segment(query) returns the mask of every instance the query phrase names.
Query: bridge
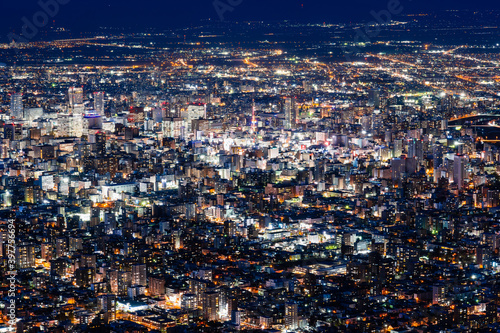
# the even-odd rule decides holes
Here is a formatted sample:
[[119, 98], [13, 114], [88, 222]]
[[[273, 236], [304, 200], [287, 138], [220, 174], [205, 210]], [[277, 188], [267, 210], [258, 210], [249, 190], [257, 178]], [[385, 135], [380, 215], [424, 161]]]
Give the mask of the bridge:
[[453, 119], [448, 122], [449, 127], [454, 127], [462, 125], [469, 123], [473, 125], [486, 125], [493, 120], [500, 120], [500, 114], [483, 114], [481, 115], [477, 115], [461, 117], [462, 118]]

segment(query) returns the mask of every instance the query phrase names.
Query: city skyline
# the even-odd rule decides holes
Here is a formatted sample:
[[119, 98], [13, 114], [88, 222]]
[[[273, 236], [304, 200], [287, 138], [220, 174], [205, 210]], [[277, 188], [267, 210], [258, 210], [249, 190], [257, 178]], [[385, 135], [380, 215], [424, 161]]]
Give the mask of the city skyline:
[[6, 30], [0, 45], [0, 333], [326, 333], [489, 333], [500, 332], [500, 39], [500, 10], [481, 9], [487, 2], [366, 2], [216, 0], [198, 3], [142, 3], [103, 1], [42, 0], [32, 7], [3, 3], [13, 10], [2, 24], [9, 25], [22, 10], [22, 24]]

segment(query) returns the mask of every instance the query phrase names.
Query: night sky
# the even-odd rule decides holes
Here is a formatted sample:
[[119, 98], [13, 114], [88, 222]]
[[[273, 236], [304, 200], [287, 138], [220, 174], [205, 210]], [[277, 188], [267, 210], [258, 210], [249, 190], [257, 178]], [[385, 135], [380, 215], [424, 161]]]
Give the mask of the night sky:
[[[123, 0], [58, 0], [69, 3], [60, 6], [59, 11], [54, 15], [55, 25], [69, 28], [78, 31], [94, 30], [101, 26], [140, 28], [153, 27], [162, 29], [187, 26], [199, 24], [203, 20], [211, 20], [216, 21], [221, 19], [213, 5], [213, 0], [143, 0], [139, 1]], [[216, 0], [222, 3], [233, 3], [232, 10], [224, 13], [224, 21], [257, 20], [280, 20], [287, 19], [303, 22], [329, 22], [367, 20], [372, 10], [379, 11], [387, 8], [388, 3], [395, 0], [349, 0], [345, 1], [327, 0]], [[452, 0], [400, 0], [403, 8], [403, 14], [427, 11], [436, 11], [446, 9], [500, 9], [500, 2], [488, 0], [462, 1]], [[6, 33], [21, 28], [23, 16], [31, 20], [35, 13], [41, 9], [36, 0], [1, 0], [0, 8], [1, 12], [0, 28]], [[43, 2], [56, 0], [40, 0]]]

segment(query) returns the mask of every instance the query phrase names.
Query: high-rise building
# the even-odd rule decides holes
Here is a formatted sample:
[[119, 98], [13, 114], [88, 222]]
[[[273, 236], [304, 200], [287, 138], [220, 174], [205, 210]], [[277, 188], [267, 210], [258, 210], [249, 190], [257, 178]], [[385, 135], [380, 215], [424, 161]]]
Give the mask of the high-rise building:
[[16, 247], [16, 262], [19, 269], [35, 268], [35, 249], [33, 245], [31, 244], [24, 244]]
[[77, 285], [81, 287], [88, 287], [94, 282], [95, 278], [95, 268], [89, 267], [81, 267], [83, 268], [79, 268], [75, 271], [76, 285]]
[[295, 100], [294, 98], [286, 98], [285, 101], [284, 105], [285, 121], [284, 125], [285, 129], [291, 129], [296, 127], [298, 115], [297, 114], [297, 109], [296, 105]]
[[15, 117], [17, 119], [22, 119], [23, 117], [23, 107], [22, 94], [18, 93], [16, 93], [11, 95], [10, 105], [11, 111], [11, 116]]
[[111, 270], [107, 272], [109, 284], [111, 292], [116, 294], [121, 295], [127, 294], [128, 287], [132, 285], [132, 273], [129, 271], [123, 271]]
[[193, 310], [197, 308], [197, 298], [195, 294], [191, 294], [187, 293], [189, 294], [184, 294], [182, 295], [181, 304], [181, 308], [185, 310]]
[[81, 263], [82, 267], [91, 267], [96, 268], [96, 255], [94, 254], [82, 254], [81, 259]]
[[165, 281], [163, 278], [155, 277], [150, 277], [149, 280], [149, 288], [148, 288], [150, 296], [160, 296], [165, 294]]
[[462, 189], [464, 185], [465, 173], [465, 160], [464, 156], [458, 155], [457, 154], [454, 158], [453, 171], [453, 179], [454, 183], [456, 183], [459, 189]]
[[445, 288], [443, 284], [437, 284], [432, 286], [432, 303], [434, 304], [438, 304], [444, 301], [445, 299]]
[[99, 297], [99, 306], [100, 310], [104, 313], [104, 318], [105, 322], [110, 322], [116, 320], [116, 314], [117, 306], [116, 301], [116, 297], [117, 296], [108, 294]]
[[181, 113], [182, 117], [185, 121], [186, 129], [189, 133], [191, 133], [193, 128], [192, 125], [193, 120], [202, 119], [206, 119], [207, 106], [203, 103], [192, 103]]
[[289, 330], [293, 330], [298, 328], [298, 305], [295, 303], [288, 302], [290, 303], [286, 303], [285, 308], [285, 327]]
[[376, 108], [379, 108], [380, 106], [380, 90], [378, 89], [370, 89], [368, 93], [368, 106], [372, 106]]
[[146, 265], [144, 264], [136, 264], [132, 266], [132, 283], [133, 285], [137, 285], [146, 286], [147, 282], [146, 271]]
[[94, 108], [95, 112], [101, 116], [104, 116], [105, 111], [104, 92], [94, 92]]
[[233, 310], [231, 313], [231, 321], [234, 325], [238, 326], [241, 325], [241, 318], [242, 312], [238, 310]]
[[78, 114], [74, 114], [76, 115], [69, 116], [68, 119], [68, 135], [72, 137], [81, 137], [83, 134], [84, 130], [84, 126], [83, 117]]
[[395, 158], [391, 160], [391, 165], [392, 177], [393, 181], [399, 181], [405, 175], [406, 169], [406, 160], [404, 159], [399, 158]]
[[413, 139], [409, 141], [408, 146], [408, 157], [412, 157], [416, 158], [419, 162], [423, 161], [424, 152], [423, 147], [423, 143], [421, 140]]
[[83, 112], [83, 88], [79, 87], [70, 87], [68, 91], [68, 101], [69, 107], [73, 113], [78, 112]]
[[184, 125], [184, 122], [182, 118], [167, 118], [163, 121], [162, 126], [163, 132], [163, 136], [167, 138], [179, 138], [181, 134], [181, 129]]
[[67, 255], [68, 253], [67, 243], [66, 238], [61, 237], [56, 239], [56, 255], [57, 257], [61, 257]]
[[401, 140], [395, 140], [394, 143], [394, 151], [393, 155], [395, 158], [399, 158], [401, 155], [403, 151], [403, 141]]
[[202, 309], [203, 313], [203, 318], [208, 321], [214, 321], [218, 320], [219, 306], [219, 295], [217, 292], [211, 291], [213, 292], [205, 292], [203, 295]]
[[97, 134], [96, 132], [96, 148], [97, 154], [99, 157], [103, 157], [106, 153], [106, 134], [102, 132], [98, 132]]

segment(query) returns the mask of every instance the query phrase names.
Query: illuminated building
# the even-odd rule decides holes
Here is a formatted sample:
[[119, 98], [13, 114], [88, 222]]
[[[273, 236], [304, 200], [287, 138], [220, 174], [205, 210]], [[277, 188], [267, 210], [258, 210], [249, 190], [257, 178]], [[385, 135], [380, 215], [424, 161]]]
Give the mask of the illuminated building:
[[19, 93], [11, 94], [10, 103], [11, 116], [17, 119], [23, 119], [24, 116], [23, 111], [24, 111], [23, 106], [23, 95]]
[[94, 92], [94, 109], [97, 114], [104, 117], [105, 111], [104, 92]]
[[202, 308], [203, 314], [203, 318], [208, 321], [214, 321], [218, 320], [219, 316], [219, 294], [216, 292], [213, 291], [209, 292], [205, 292], [203, 295]]
[[68, 103], [70, 110], [71, 113], [82, 113], [83, 111], [83, 88], [79, 87], [70, 87], [68, 90]]
[[289, 302], [285, 304], [285, 327], [289, 330], [293, 330], [298, 328], [298, 304]]

